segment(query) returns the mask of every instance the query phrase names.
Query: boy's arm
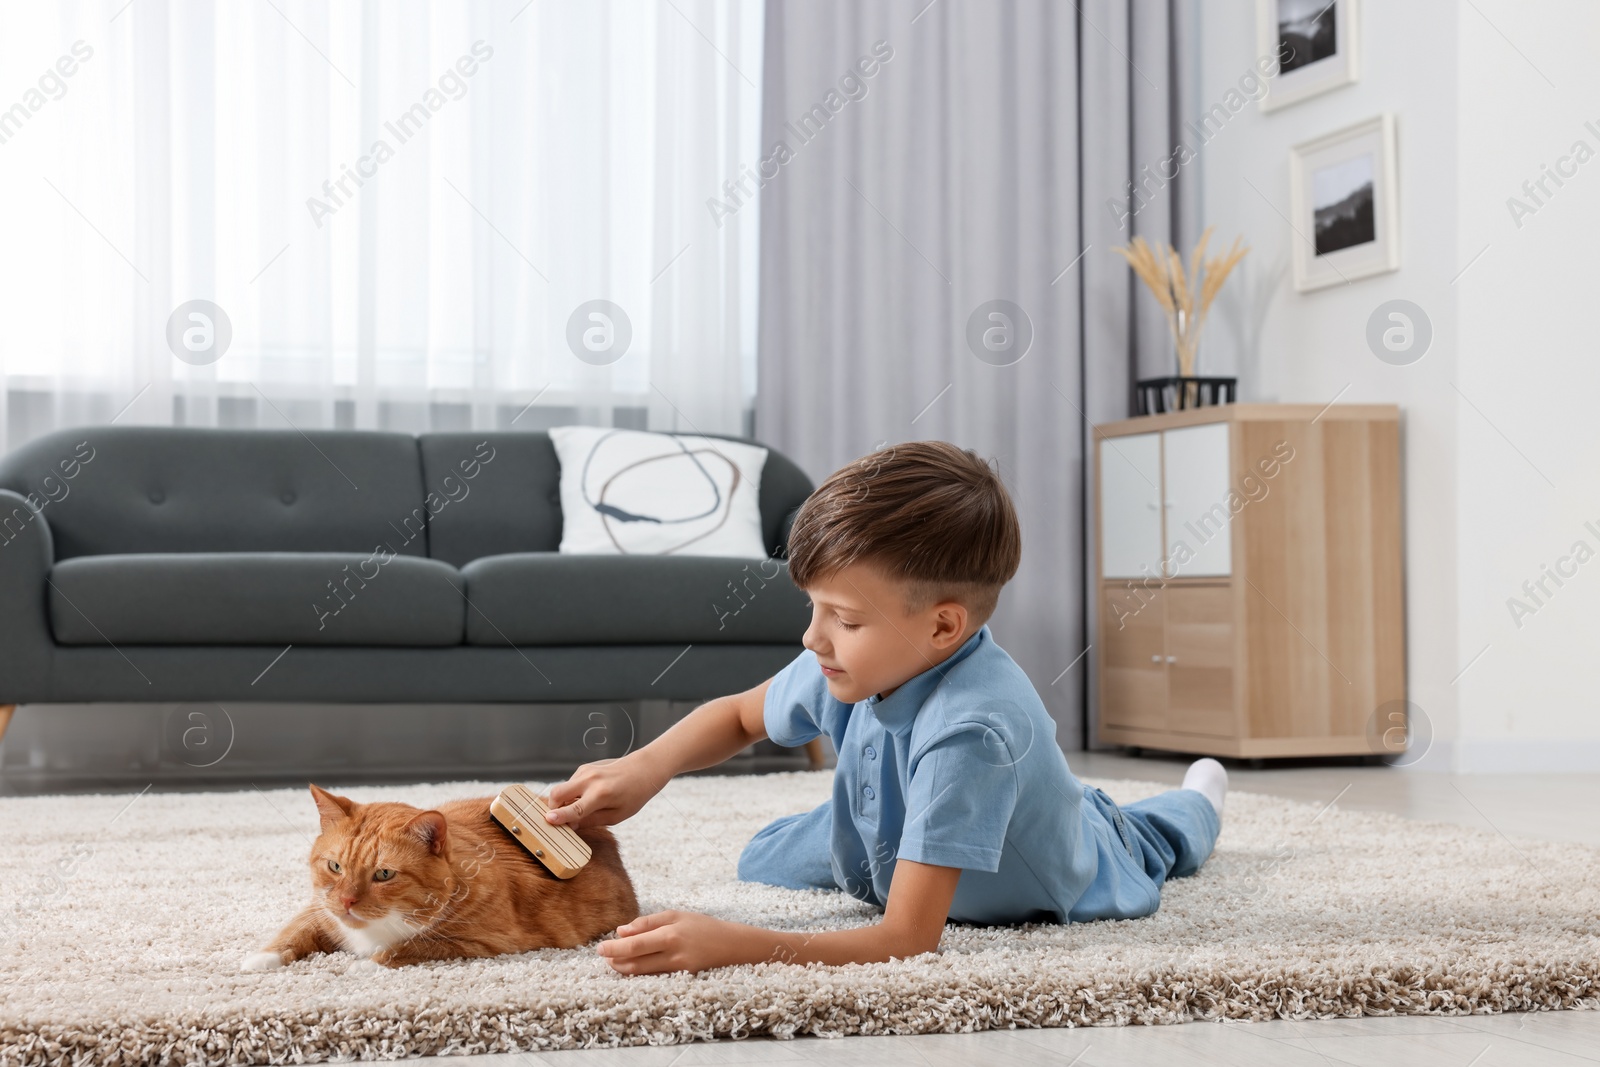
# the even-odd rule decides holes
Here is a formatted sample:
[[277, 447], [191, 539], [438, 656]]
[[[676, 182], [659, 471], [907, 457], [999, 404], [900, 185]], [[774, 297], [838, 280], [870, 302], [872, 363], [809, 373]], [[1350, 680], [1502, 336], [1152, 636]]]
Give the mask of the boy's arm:
[[694, 913], [671, 911], [645, 916], [619, 928], [617, 939], [602, 941], [596, 948], [620, 974], [639, 974], [690, 971], [735, 964], [768, 962], [837, 964], [879, 962], [937, 950], [962, 869], [901, 860], [896, 863], [883, 920], [871, 927], [816, 933], [780, 932], [729, 922]]
[[631, 817], [677, 773], [718, 765], [757, 741], [765, 739], [764, 704], [770, 680], [740, 694], [717, 698], [699, 707], [650, 744], [621, 758], [583, 765], [568, 781], [551, 786], [548, 792], [551, 808], [547, 821], [578, 826], [612, 825]]

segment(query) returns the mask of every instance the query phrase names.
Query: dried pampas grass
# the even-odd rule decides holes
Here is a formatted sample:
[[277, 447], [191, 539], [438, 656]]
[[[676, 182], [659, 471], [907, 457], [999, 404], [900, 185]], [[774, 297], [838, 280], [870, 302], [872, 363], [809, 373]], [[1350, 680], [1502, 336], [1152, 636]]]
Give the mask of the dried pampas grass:
[[1203, 257], [1212, 232], [1208, 226], [1190, 255], [1187, 270], [1174, 246], [1159, 243], [1155, 245], [1138, 236], [1133, 237], [1128, 246], [1117, 246], [1112, 250], [1122, 256], [1152, 293], [1166, 316], [1176, 349], [1180, 376], [1193, 377], [1200, 334], [1211, 305], [1233, 268], [1250, 249], [1237, 238], [1227, 253], [1208, 260]]

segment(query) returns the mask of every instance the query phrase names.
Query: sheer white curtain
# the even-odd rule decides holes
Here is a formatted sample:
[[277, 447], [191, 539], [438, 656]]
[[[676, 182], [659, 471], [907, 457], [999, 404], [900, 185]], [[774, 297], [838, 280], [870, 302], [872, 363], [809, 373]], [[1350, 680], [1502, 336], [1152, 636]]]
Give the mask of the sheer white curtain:
[[[119, 423], [420, 429], [531, 428], [571, 421], [739, 433], [754, 391], [756, 206], [728, 213], [723, 182], [758, 155], [762, 12], [759, 0], [366, 2], [132, 2], [13, 6], [0, 37], [0, 305], [0, 448], [59, 426], [115, 420]], [[169, 318], [190, 300], [212, 301], [228, 319], [231, 343], [209, 363], [204, 320], [179, 316], [197, 348], [180, 360], [168, 338]], [[569, 344], [569, 321], [583, 304], [604, 299], [614, 306], [578, 315], [581, 359]]]

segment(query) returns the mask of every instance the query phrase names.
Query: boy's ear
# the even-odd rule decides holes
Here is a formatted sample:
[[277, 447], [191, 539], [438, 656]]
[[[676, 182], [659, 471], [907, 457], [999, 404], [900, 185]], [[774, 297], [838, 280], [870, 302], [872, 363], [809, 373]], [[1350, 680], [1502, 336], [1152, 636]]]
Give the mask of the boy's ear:
[[965, 633], [969, 616], [968, 608], [954, 600], [940, 602], [934, 606], [934, 631], [932, 635], [932, 643], [936, 649], [943, 650], [959, 642]]

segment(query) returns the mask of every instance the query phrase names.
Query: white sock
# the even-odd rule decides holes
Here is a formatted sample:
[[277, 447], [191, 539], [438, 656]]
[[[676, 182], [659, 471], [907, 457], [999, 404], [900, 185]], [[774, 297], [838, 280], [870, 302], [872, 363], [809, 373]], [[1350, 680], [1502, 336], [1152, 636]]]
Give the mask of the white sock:
[[1182, 788], [1196, 791], [1205, 796], [1220, 817], [1223, 810], [1224, 800], [1228, 785], [1228, 776], [1224, 767], [1216, 759], [1204, 758], [1194, 762], [1187, 770], [1182, 783]]

